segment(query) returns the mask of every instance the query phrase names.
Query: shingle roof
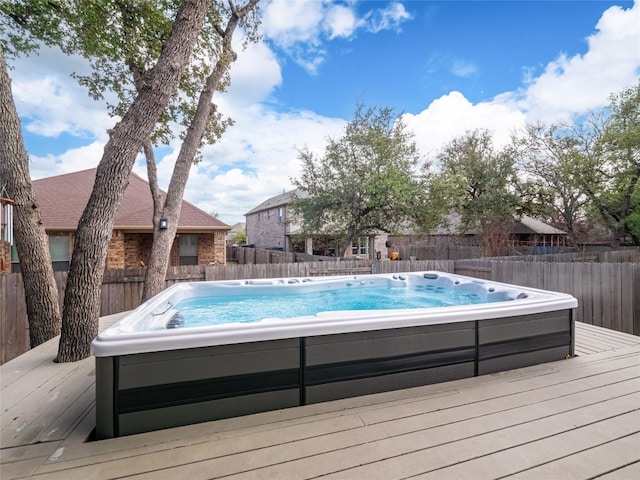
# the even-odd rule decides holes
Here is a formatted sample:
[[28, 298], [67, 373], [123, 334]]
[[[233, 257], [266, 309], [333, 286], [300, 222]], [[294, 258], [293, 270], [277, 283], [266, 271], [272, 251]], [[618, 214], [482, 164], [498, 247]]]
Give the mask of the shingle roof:
[[[519, 219], [515, 219], [512, 225], [512, 234], [529, 235], [533, 234], [546, 235], [566, 235], [567, 233], [543, 222], [523, 214]], [[459, 235], [458, 231], [461, 223], [461, 216], [455, 212], [448, 215], [445, 222], [432, 231], [430, 235], [439, 235], [443, 236], [450, 235]], [[468, 230], [463, 234], [468, 235], [479, 235], [482, 231], [479, 226]], [[419, 233], [415, 229], [411, 228], [402, 229], [402, 234], [407, 235], [414, 235]]]
[[[78, 222], [83, 212], [91, 193], [96, 173], [96, 168], [32, 181], [34, 191], [40, 207], [44, 225], [47, 230], [76, 230]], [[129, 177], [129, 182], [115, 219], [114, 229], [152, 230], [152, 223], [153, 205], [148, 183], [133, 172]], [[185, 230], [191, 229], [198, 230], [229, 230], [230, 227], [187, 201], [183, 201], [178, 229]]]
[[550, 225], [523, 214], [519, 221], [514, 224], [513, 234], [533, 234], [556, 235], [566, 235], [566, 232], [556, 228]]
[[246, 216], [262, 211], [271, 209], [280, 206], [286, 206], [294, 195], [299, 196], [305, 196], [306, 194], [298, 189], [295, 189], [288, 192], [284, 192], [268, 199], [244, 214]]

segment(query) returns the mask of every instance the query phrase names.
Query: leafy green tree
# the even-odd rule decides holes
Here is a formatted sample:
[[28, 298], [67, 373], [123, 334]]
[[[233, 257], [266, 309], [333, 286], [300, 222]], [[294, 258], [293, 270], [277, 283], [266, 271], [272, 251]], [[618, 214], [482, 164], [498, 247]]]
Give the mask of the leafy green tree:
[[[148, 69], [148, 78], [139, 77], [145, 84], [133, 98], [120, 120], [112, 130], [97, 170], [96, 179], [91, 195], [78, 226], [66, 289], [62, 321], [62, 332], [57, 361], [75, 361], [90, 355], [90, 343], [97, 334], [102, 276], [106, 261], [107, 249], [115, 217], [137, 154], [156, 129], [156, 125], [179, 88], [181, 80], [189, 65], [211, 8], [207, 0], [184, 0], [181, 4], [170, 2], [138, 2], [171, 19], [170, 29], [157, 33], [162, 40], [158, 54], [150, 56], [153, 67]], [[3, 22], [16, 30], [18, 35], [11, 31], [2, 39], [33, 36], [35, 42], [43, 42], [60, 46], [65, 52], [78, 52], [90, 58], [91, 36], [83, 36], [98, 24], [106, 34], [111, 28], [116, 36], [118, 21], [128, 21], [127, 15], [98, 16], [104, 3], [85, 0], [50, 2], [34, 2], [25, 0], [21, 2], [3, 2], [0, 6]], [[97, 51], [113, 49], [109, 42], [113, 36], [100, 37], [96, 36], [93, 40]], [[47, 34], [47, 27], [53, 27], [53, 34]], [[15, 6], [23, 11], [11, 10]], [[46, 21], [39, 23], [43, 15]]]
[[414, 141], [401, 119], [390, 108], [375, 108], [358, 105], [355, 111], [354, 118], [345, 128], [343, 136], [337, 139], [329, 138], [324, 154], [320, 156], [315, 155], [308, 149], [301, 150], [298, 155], [302, 163], [302, 173], [300, 178], [291, 180], [301, 192], [291, 202], [293, 213], [300, 222], [305, 234], [325, 234], [341, 240], [337, 255], [343, 256], [355, 237], [374, 234], [378, 231], [395, 232], [407, 226], [408, 222], [424, 221], [429, 214], [426, 204], [426, 176], [419, 171], [420, 156]]
[[432, 181], [432, 190], [441, 198], [451, 211], [459, 213], [461, 220], [459, 227], [460, 234], [479, 227], [483, 254], [491, 256], [502, 255], [509, 241], [511, 226], [518, 211], [519, 200], [513, 187], [515, 183], [514, 153], [510, 147], [498, 152], [494, 147], [491, 134], [486, 130], [475, 130], [453, 140], [445, 146], [438, 156], [440, 171]]
[[[152, 133], [143, 145], [154, 208], [152, 221], [154, 228], [151, 256], [148, 260], [142, 299], [146, 300], [164, 289], [166, 273], [179, 219], [183, 196], [191, 165], [198, 160], [198, 152], [202, 145], [215, 143], [233, 121], [220, 115], [212, 101], [215, 91], [224, 91], [229, 83], [229, 68], [237, 56], [230, 45], [237, 26], [242, 25], [246, 41], [256, 41], [259, 22], [255, 14], [258, 0], [250, 0], [238, 9], [232, 0], [212, 2], [201, 30], [185, 74], [181, 77], [178, 90], [171, 98], [160, 117]], [[60, 3], [56, 11], [59, 19], [74, 35], [64, 36], [56, 43], [67, 53], [80, 53], [89, 60], [92, 68], [88, 75], [75, 75], [81, 85], [86, 86], [91, 97], [103, 101], [106, 92], [113, 92], [118, 101], [108, 105], [110, 114], [121, 117], [127, 111], [133, 98], [147, 88], [151, 72], [173, 25], [173, 17], [180, 4], [177, 0], [164, 0], [140, 2], [97, 2], [89, 0]], [[181, 130], [183, 140], [166, 194], [162, 195], [158, 185], [154, 147], [158, 144], [167, 144]], [[14, 16], [24, 17], [24, 11], [33, 11], [29, 0], [14, 6]], [[46, 11], [37, 11], [39, 20], [44, 22], [50, 18]], [[167, 219], [168, 229], [159, 229], [159, 218]], [[34, 30], [34, 37], [44, 38], [40, 30]]]
[[[10, 26], [18, 29], [19, 35], [13, 35], [14, 41], [21, 38], [33, 45], [43, 42], [59, 46], [66, 53], [79, 53], [89, 60], [93, 68], [91, 75], [77, 77], [80, 83], [87, 87], [92, 97], [100, 100], [106, 90], [114, 92], [119, 102], [109, 106], [110, 113], [126, 118], [137, 100], [167, 79], [158, 75], [158, 66], [176, 29], [181, 12], [202, 12], [204, 17], [193, 15], [192, 20], [199, 24], [197, 36], [192, 40], [186, 37], [183, 47], [193, 52], [187, 64], [177, 62], [178, 83], [164, 103], [152, 129], [136, 148], [143, 148], [147, 161], [149, 182], [154, 203], [154, 244], [148, 265], [143, 298], [148, 298], [163, 288], [171, 245], [175, 236], [183, 194], [191, 164], [197, 160], [197, 154], [202, 144], [215, 142], [231, 122], [221, 116], [211, 102], [214, 92], [224, 90], [229, 83], [229, 66], [237, 58], [231, 47], [232, 35], [239, 24], [244, 27], [245, 41], [256, 41], [259, 22], [255, 14], [258, 0], [250, 0], [238, 9], [232, 0], [213, 2], [162, 0], [142, 2], [96, 2], [89, 0], [72, 0], [55, 3], [48, 2], [44, 8], [39, 2], [24, 1], [0, 5]], [[182, 144], [166, 196], [162, 196], [158, 187], [153, 147], [157, 142], [166, 143], [173, 137], [175, 123], [185, 128]], [[80, 237], [76, 236], [70, 278], [74, 268], [74, 258], [83, 251], [77, 247]], [[169, 228], [161, 231], [158, 227], [160, 217], [169, 219]], [[61, 345], [68, 344], [64, 330]], [[220, 25], [226, 16], [226, 27]], [[64, 329], [67, 307], [65, 300]], [[60, 360], [70, 356], [59, 354]], [[84, 349], [88, 354], [88, 342]], [[127, 169], [130, 174], [132, 162]], [[76, 307], [69, 307], [71, 313]]]
[[584, 218], [588, 197], [583, 182], [585, 171], [589, 166], [580, 138], [573, 126], [565, 127], [557, 125], [546, 126], [539, 124], [526, 126], [524, 135], [516, 140], [519, 148], [518, 154], [520, 167], [526, 174], [527, 181], [518, 183], [522, 190], [521, 198], [528, 202], [526, 209], [536, 216], [543, 216], [566, 229], [571, 246], [577, 246], [578, 222]]
[[232, 241], [233, 243], [238, 245], [242, 245], [246, 244], [246, 232], [244, 231], [238, 231], [233, 237]]
[[637, 185], [640, 174], [640, 82], [636, 86], [611, 95], [607, 118], [590, 157], [591, 163], [590, 174], [585, 176], [585, 184], [592, 207], [599, 215], [606, 227], [611, 231], [613, 246], [618, 246], [625, 236], [629, 237], [635, 245], [640, 245], [640, 190]]

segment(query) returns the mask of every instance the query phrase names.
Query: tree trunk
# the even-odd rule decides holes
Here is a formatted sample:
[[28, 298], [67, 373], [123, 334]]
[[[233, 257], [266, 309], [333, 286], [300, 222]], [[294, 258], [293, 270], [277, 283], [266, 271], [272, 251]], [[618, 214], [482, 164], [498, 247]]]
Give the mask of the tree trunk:
[[504, 255], [509, 244], [510, 232], [512, 221], [504, 219], [494, 218], [496, 219], [482, 219], [480, 223], [482, 228], [481, 237], [481, 249], [483, 257], [496, 257]]
[[[161, 264], [161, 259], [155, 251], [159, 249], [167, 250], [167, 264], [168, 264], [171, 247], [175, 236], [165, 235], [161, 235], [167, 230], [160, 230], [158, 227], [162, 212], [164, 208], [164, 198], [162, 198], [157, 179], [157, 169], [155, 161], [155, 157], [151, 140], [149, 139], [144, 146], [144, 152], [146, 160], [149, 185], [153, 202], [153, 219], [152, 223], [154, 230], [153, 234], [152, 251], [147, 263], [147, 267], [141, 302], [145, 301], [165, 288], [166, 268], [162, 271]], [[155, 245], [158, 243], [168, 243], [168, 246]], [[174, 223], [167, 218], [167, 224]]]
[[347, 231], [345, 236], [343, 240], [339, 245], [339, 249], [337, 253], [337, 257], [345, 258], [347, 253], [348, 248], [352, 247], [353, 241], [355, 235], [356, 229], [352, 226], [350, 226]]
[[136, 98], [123, 118], [110, 133], [110, 137], [97, 170], [95, 183], [89, 201], [79, 222], [67, 284], [62, 321], [62, 333], [58, 352], [57, 361], [75, 361], [90, 356], [90, 343], [98, 332], [98, 322], [100, 311], [101, 287], [108, 246], [116, 214], [127, 184], [136, 156], [144, 142], [149, 138], [157, 120], [174, 92], [189, 60], [209, 6], [208, 0], [184, 0], [176, 17], [171, 35], [167, 40], [149, 81]]
[[[234, 9], [225, 29], [221, 34], [223, 38], [223, 50], [200, 95], [196, 111], [188, 129], [175, 164], [165, 201], [160, 215], [155, 211], [155, 207], [162, 203], [154, 200], [154, 236], [152, 250], [146, 272], [142, 301], [149, 299], [164, 289], [170, 254], [179, 221], [184, 193], [190, 170], [205, 133], [209, 119], [215, 112], [215, 107], [212, 103], [213, 96], [221, 80], [232, 64], [236, 57], [231, 46], [233, 34], [240, 20], [254, 8], [259, 0], [250, 0], [241, 10]], [[167, 229], [161, 230], [157, 227], [160, 216], [166, 218], [168, 223]], [[151, 179], [155, 174], [150, 172], [150, 188], [157, 193], [158, 189], [154, 185]], [[150, 166], [148, 162], [148, 172]]]
[[3, 52], [0, 47], [0, 185], [5, 187], [8, 195], [15, 201], [14, 236], [21, 265], [29, 325], [30, 344], [32, 348], [60, 334], [60, 316], [57, 289], [53, 273], [47, 238], [41, 219], [39, 206], [33, 192], [28, 165], [29, 161], [22, 137], [20, 123], [11, 92], [11, 87]]

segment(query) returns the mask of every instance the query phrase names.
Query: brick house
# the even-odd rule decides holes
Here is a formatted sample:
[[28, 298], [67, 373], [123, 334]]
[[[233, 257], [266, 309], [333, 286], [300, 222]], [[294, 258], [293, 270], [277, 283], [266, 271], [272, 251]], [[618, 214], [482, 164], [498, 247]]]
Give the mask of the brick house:
[[[48, 236], [54, 270], [68, 270], [78, 222], [90, 196], [95, 178], [96, 168], [32, 181], [33, 188], [40, 207], [45, 230]], [[148, 183], [133, 172], [117, 213], [109, 246], [106, 267], [110, 269], [135, 268], [148, 261], [151, 250], [153, 234], [152, 221], [153, 205]], [[170, 257], [170, 266], [218, 263], [226, 264], [226, 233], [232, 228], [186, 201], [183, 201], [179, 224]], [[19, 271], [18, 260], [14, 248], [12, 254], [12, 271]]]
[[[300, 191], [297, 189], [271, 197], [245, 213], [247, 245], [261, 249], [265, 249], [321, 255], [334, 256], [336, 251], [336, 242], [331, 236], [323, 235], [310, 236], [304, 237], [299, 224], [293, 216], [289, 207], [289, 203], [294, 195], [300, 195]], [[351, 257], [358, 256], [362, 258], [374, 258], [375, 253], [385, 251], [386, 234], [363, 236], [354, 239], [351, 249], [347, 249], [346, 256]]]

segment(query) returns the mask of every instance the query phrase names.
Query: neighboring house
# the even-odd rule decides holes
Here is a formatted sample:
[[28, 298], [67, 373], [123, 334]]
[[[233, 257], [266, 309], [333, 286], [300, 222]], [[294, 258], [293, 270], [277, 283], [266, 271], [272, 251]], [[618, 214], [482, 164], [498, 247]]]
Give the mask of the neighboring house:
[[[257, 248], [331, 256], [335, 256], [337, 243], [335, 239], [327, 235], [318, 235], [303, 237], [301, 227], [291, 213], [289, 206], [291, 199], [294, 195], [300, 195], [300, 191], [297, 189], [271, 197], [245, 214], [246, 224], [247, 245]], [[376, 253], [385, 250], [386, 235], [372, 235], [355, 238], [351, 249], [346, 252], [347, 257], [375, 258]]]
[[233, 225], [226, 235], [226, 241], [227, 245], [233, 245], [237, 235], [240, 233], [246, 233], [246, 225], [244, 222], [240, 222]]
[[[315, 235], [304, 238], [300, 227], [291, 214], [289, 204], [293, 195], [300, 194], [297, 189], [269, 198], [245, 214], [246, 224], [247, 245], [258, 248], [332, 256], [336, 253], [336, 241], [328, 235]], [[430, 234], [425, 235], [408, 229], [397, 235], [388, 235], [384, 233], [355, 239], [351, 248], [347, 253], [348, 257], [358, 256], [363, 258], [374, 259], [394, 258], [394, 254], [402, 247], [413, 246], [432, 246], [445, 245], [462, 247], [479, 245], [478, 236], [480, 229], [474, 228], [462, 234], [458, 233], [461, 217], [456, 213], [450, 215], [444, 223]], [[555, 246], [565, 246], [567, 233], [525, 215], [518, 220], [514, 221], [511, 231], [511, 244]]]
[[[445, 222], [429, 234], [421, 234], [410, 229], [405, 230], [401, 234], [390, 237], [391, 248], [396, 249], [400, 246], [416, 245], [421, 246], [433, 246], [446, 245], [462, 247], [479, 245], [478, 237], [481, 233], [480, 227], [473, 228], [463, 233], [459, 233], [460, 219], [460, 214], [453, 213], [447, 217]], [[552, 247], [563, 246], [567, 245], [567, 233], [543, 222], [527, 216], [523, 214], [519, 219], [515, 220], [511, 226], [510, 236], [512, 245], [541, 246], [547, 246]]]
[[513, 242], [517, 244], [540, 246], [566, 246], [568, 237], [568, 233], [536, 219], [523, 215], [518, 221], [514, 222], [513, 228], [511, 234]]
[[299, 228], [290, 214], [288, 204], [294, 195], [299, 194], [299, 190], [288, 191], [268, 199], [246, 213], [245, 212], [247, 244], [256, 248], [294, 252], [291, 236], [299, 232]]
[[[49, 241], [54, 270], [68, 270], [77, 226], [92, 191], [96, 168], [32, 181], [33, 188], [41, 210], [42, 219]], [[117, 213], [108, 250], [106, 268], [114, 269], [139, 267], [148, 261], [151, 251], [153, 235], [152, 219], [153, 205], [148, 183], [133, 172]], [[219, 263], [226, 264], [226, 247], [225, 236], [230, 227], [211, 215], [183, 200], [177, 233], [170, 256], [170, 266]], [[12, 271], [19, 271], [18, 257], [12, 248]]]

